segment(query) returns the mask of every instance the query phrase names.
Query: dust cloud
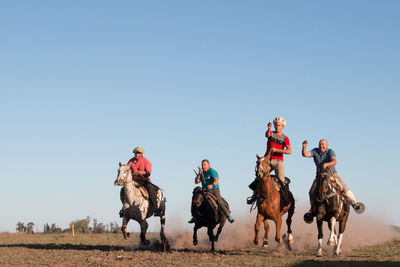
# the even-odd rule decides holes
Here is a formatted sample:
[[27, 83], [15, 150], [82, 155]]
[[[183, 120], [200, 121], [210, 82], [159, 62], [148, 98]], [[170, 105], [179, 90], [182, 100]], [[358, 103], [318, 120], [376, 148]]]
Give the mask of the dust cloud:
[[[396, 239], [400, 239], [400, 231], [393, 226], [387, 225], [384, 221], [369, 215], [363, 214], [359, 215], [352, 211], [350, 214], [344, 234], [341, 251], [350, 251], [365, 246], [378, 244]], [[215, 243], [216, 249], [223, 250], [254, 248], [253, 242], [254, 236], [254, 225], [257, 215], [256, 210], [251, 213], [242, 214], [241, 216], [235, 216], [236, 220], [232, 225], [228, 221], [224, 227], [217, 243]], [[210, 249], [210, 243], [204, 227], [198, 230], [198, 246], [192, 245], [193, 225], [189, 228], [187, 223], [179, 217], [173, 217], [168, 220], [168, 230], [166, 233], [172, 248], [177, 249], [202, 249], [206, 250]], [[306, 224], [303, 220], [303, 215], [307, 208], [297, 207], [293, 217], [292, 228], [294, 239], [294, 243], [291, 248], [296, 251], [302, 251], [317, 248], [317, 227], [315, 221], [311, 224]], [[275, 223], [268, 220], [270, 228], [268, 238], [270, 249], [278, 248], [278, 244], [275, 241]], [[329, 235], [329, 230], [326, 223], [324, 223], [324, 240], [325, 248]], [[283, 217], [281, 236], [287, 232], [286, 221], [286, 213]], [[264, 226], [262, 223], [259, 237], [261, 246], [264, 234]], [[216, 233], [217, 226], [213, 232]], [[338, 229], [338, 222], [335, 227]]]

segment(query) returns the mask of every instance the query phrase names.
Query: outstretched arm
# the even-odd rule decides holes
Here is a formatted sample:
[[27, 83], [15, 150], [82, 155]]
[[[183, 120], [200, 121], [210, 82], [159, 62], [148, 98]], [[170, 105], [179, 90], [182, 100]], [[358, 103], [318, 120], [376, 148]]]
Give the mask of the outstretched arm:
[[307, 146], [308, 142], [306, 139], [304, 142], [303, 140], [302, 147], [302, 156], [305, 157], [311, 157], [311, 152], [307, 151]]

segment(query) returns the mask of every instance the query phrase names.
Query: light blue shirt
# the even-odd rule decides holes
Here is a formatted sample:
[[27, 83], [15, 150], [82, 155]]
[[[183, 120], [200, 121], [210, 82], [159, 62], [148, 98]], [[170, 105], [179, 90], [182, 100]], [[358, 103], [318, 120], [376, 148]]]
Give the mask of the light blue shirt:
[[[322, 154], [319, 148], [315, 148], [310, 151], [312, 157], [313, 157], [315, 165], [316, 165], [317, 169], [322, 169], [322, 165], [325, 163], [331, 162], [332, 160], [332, 158], [336, 158], [335, 152], [331, 149], [328, 149]], [[335, 165], [331, 167], [328, 167], [331, 169], [332, 173], [336, 173]]]

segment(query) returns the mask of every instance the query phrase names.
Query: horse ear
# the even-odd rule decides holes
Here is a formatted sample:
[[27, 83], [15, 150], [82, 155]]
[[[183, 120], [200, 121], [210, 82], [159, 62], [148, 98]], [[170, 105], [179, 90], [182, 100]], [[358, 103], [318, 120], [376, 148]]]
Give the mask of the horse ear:
[[119, 164], [120, 168], [122, 165], [122, 163], [120, 161]]
[[257, 153], [256, 155], [257, 159], [260, 159], [261, 158]]

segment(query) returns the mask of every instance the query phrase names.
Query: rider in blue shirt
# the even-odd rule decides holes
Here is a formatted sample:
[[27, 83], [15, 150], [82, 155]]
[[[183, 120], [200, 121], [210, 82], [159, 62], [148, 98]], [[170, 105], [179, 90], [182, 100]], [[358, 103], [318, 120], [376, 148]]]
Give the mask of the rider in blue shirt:
[[[217, 171], [211, 168], [208, 160], [204, 159], [202, 162], [202, 167], [199, 172], [195, 178], [195, 183], [198, 184], [201, 182], [203, 190], [207, 190], [209, 193], [213, 194], [216, 198], [216, 202], [226, 216], [229, 222], [233, 224], [234, 220], [230, 215], [230, 210], [226, 207], [224, 202], [220, 194], [219, 185], [219, 179]], [[195, 218], [194, 217], [187, 223], [195, 223]]]

